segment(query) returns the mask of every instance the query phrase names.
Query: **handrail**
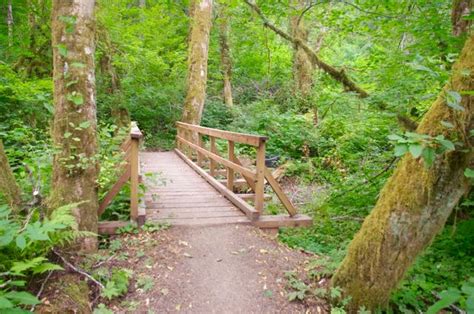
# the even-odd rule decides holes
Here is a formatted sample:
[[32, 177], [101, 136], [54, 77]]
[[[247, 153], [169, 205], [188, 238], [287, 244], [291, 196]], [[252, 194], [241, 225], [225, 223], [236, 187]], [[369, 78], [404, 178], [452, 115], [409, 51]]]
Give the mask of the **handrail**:
[[[293, 216], [297, 213], [295, 208], [283, 191], [271, 173], [265, 166], [265, 154], [267, 137], [263, 136], [240, 133], [220, 130], [193, 125], [181, 122], [177, 122], [177, 134], [176, 138], [178, 155], [187, 159], [186, 161], [193, 163], [192, 156], [186, 157], [188, 155], [192, 155], [192, 150], [196, 153], [197, 167], [203, 167], [203, 160], [205, 156], [210, 162], [209, 169], [211, 178], [216, 175], [217, 164], [225, 165], [226, 169], [227, 178], [226, 186], [231, 194], [231, 201], [234, 196], [233, 192], [235, 184], [235, 179], [234, 172], [240, 173], [254, 193], [254, 206], [258, 215], [262, 213], [264, 205], [264, 185], [266, 179], [290, 215]], [[252, 169], [243, 165], [235, 153], [235, 143], [240, 143], [256, 147], [256, 168]], [[216, 139], [222, 139], [227, 140], [228, 144], [227, 149], [227, 157], [220, 156], [217, 150], [216, 143]], [[249, 212], [248, 207], [239, 202], [234, 203], [245, 212]], [[203, 135], [209, 136], [209, 148], [206, 147], [203, 139]]]
[[[130, 179], [130, 216], [131, 220], [137, 222], [139, 226], [144, 223], [145, 218], [145, 214], [140, 211], [139, 186], [140, 176], [139, 153], [139, 149], [140, 143], [143, 139], [143, 135], [136, 122], [131, 122], [131, 125], [129, 135], [120, 147], [124, 153], [124, 160], [126, 163], [123, 167], [123, 171], [117, 181], [108, 192], [103, 199], [99, 206], [98, 215], [101, 216], [107, 207], [112, 201], [114, 197], [118, 194], [125, 183]], [[120, 223], [118, 222], [108, 222], [111, 223]]]
[[209, 128], [190, 124], [182, 122], [177, 122], [177, 127], [189, 130], [198, 132], [201, 134], [207, 135], [239, 143], [244, 144], [250, 145], [256, 147], [260, 146], [262, 142], [266, 142], [267, 138], [266, 136], [255, 135], [240, 133]]

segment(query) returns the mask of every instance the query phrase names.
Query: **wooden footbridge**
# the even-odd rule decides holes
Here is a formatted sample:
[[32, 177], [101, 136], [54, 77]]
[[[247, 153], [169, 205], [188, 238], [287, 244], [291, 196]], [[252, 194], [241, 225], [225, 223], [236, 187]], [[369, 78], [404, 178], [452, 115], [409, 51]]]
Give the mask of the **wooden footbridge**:
[[[130, 179], [130, 219], [141, 225], [146, 220], [171, 223], [173, 225], [203, 225], [247, 223], [262, 228], [277, 228], [283, 226], [309, 226], [312, 222], [309, 216], [298, 214], [296, 208], [285, 194], [269, 168], [265, 164], [265, 145], [268, 139], [263, 136], [245, 134], [214, 129], [178, 122], [177, 127], [176, 150], [168, 152], [140, 152], [140, 143], [143, 137], [135, 122], [132, 125], [130, 136], [122, 146], [125, 160], [123, 173], [102, 201], [99, 210], [99, 216], [103, 213], [125, 183]], [[264, 201], [272, 198], [272, 194], [266, 194], [264, 190], [272, 190], [288, 213], [280, 215], [264, 215]], [[99, 231], [103, 233], [113, 233], [119, 227], [124, 226], [128, 222], [107, 221], [99, 223]], [[255, 156], [253, 160], [248, 158], [240, 159], [237, 152], [245, 152], [245, 156]], [[140, 193], [140, 181], [145, 187], [145, 193]]]

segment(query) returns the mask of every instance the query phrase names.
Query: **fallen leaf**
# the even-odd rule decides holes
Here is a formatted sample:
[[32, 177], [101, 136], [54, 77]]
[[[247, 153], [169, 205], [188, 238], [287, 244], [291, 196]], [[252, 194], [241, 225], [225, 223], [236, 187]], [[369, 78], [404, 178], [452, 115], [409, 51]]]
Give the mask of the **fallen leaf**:
[[179, 305], [176, 305], [175, 309], [178, 311], [180, 311], [181, 307], [181, 304], [177, 304]]
[[237, 255], [240, 254], [236, 251], [232, 251], [231, 254]]
[[220, 262], [224, 259], [220, 258], [215, 261]]
[[188, 258], [192, 258], [193, 256], [187, 253], [184, 253], [183, 255]]
[[167, 288], [163, 288], [162, 290], [161, 288], [161, 292], [165, 297], [169, 292], [169, 290]]
[[260, 249], [260, 253], [265, 254], [269, 252], [265, 249]]

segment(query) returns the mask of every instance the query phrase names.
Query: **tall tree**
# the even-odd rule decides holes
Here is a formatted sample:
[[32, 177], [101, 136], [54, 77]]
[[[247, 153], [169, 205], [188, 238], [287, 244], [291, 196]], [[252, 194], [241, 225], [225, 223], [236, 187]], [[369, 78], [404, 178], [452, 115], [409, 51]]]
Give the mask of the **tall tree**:
[[[306, 98], [311, 91], [313, 81], [312, 77], [313, 71], [313, 66], [307, 54], [300, 45], [293, 43], [294, 48], [293, 55], [293, 72], [296, 91]], [[293, 5], [295, 8], [294, 13], [290, 18], [290, 24], [291, 34], [293, 38], [298, 38], [307, 45], [308, 43], [309, 31], [305, 24], [301, 11], [305, 9], [306, 0], [293, 0]]]
[[190, 35], [189, 39], [188, 58], [187, 91], [183, 111], [182, 121], [193, 124], [200, 124], [206, 96], [208, 60], [209, 42], [211, 23], [213, 0], [192, 0], [190, 5], [191, 9], [190, 14], [191, 18]]
[[[431, 168], [425, 168], [419, 159], [408, 155], [403, 158], [381, 192], [379, 200], [350, 244], [347, 255], [332, 280], [332, 285], [342, 288], [346, 296], [351, 295], [351, 304], [353, 311], [363, 306], [371, 310], [386, 306], [389, 300], [390, 292], [395, 288], [419, 253], [425, 249], [444, 225], [448, 217], [461, 198], [469, 190], [469, 185], [464, 175], [465, 168], [473, 166], [473, 139], [470, 133], [474, 125], [474, 96], [464, 92], [474, 90], [474, 34], [466, 42], [458, 61], [453, 67], [452, 77], [424, 117], [417, 129], [417, 133], [435, 137], [441, 135], [455, 142], [462, 142], [463, 146], [436, 157]], [[459, 103], [454, 105], [446, 100], [451, 94], [463, 96]], [[442, 121], [448, 121], [453, 124], [454, 128], [443, 126]]]
[[0, 138], [0, 197], [5, 199], [6, 203], [10, 205], [14, 210], [18, 209], [21, 203], [21, 191], [17, 184], [7, 158], [4, 148], [2, 140]]
[[[95, 27], [94, 12], [95, 0], [54, 0], [52, 10], [52, 32], [54, 75], [54, 101], [55, 109], [52, 135], [55, 146], [58, 150], [54, 157], [52, 191], [50, 205], [53, 209], [61, 205], [72, 203], [82, 202], [74, 212], [80, 230], [92, 231], [96, 233], [98, 229], [98, 191], [96, 182], [99, 170], [96, 158], [97, 148], [96, 128], [97, 130], [96, 109], [94, 60], [95, 44], [94, 39]], [[79, 245], [82, 250], [95, 250], [97, 243], [96, 239], [91, 237], [80, 240]]]
[[465, 18], [471, 13], [473, 2], [473, 0], [454, 0], [453, 3], [451, 18], [452, 22], [452, 31], [455, 36], [459, 36], [464, 33], [468, 31], [472, 23], [471, 19]]
[[229, 40], [229, 28], [228, 5], [222, 0], [219, 6], [219, 19], [218, 17], [219, 35], [220, 52], [221, 60], [221, 69], [223, 77], [223, 83], [224, 87], [223, 89], [224, 103], [228, 106], [232, 107], [233, 105], [232, 86], [231, 82], [232, 74], [232, 61], [230, 53]]

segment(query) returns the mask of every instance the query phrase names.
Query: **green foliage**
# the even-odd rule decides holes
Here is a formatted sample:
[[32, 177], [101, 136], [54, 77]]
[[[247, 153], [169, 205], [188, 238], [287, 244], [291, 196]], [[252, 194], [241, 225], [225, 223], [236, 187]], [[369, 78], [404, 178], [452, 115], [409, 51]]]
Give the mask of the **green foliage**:
[[38, 210], [33, 208], [26, 217], [12, 214], [11, 210], [5, 205], [0, 206], [0, 310], [9, 311], [19, 310], [26, 305], [34, 305], [40, 303], [37, 298], [25, 290], [28, 276], [35, 275], [62, 269], [61, 267], [48, 261], [47, 256], [53, 247], [60, 246], [70, 243], [80, 236], [86, 236], [90, 234], [77, 231], [77, 225], [75, 219], [71, 214], [71, 210], [79, 204], [72, 204], [55, 209], [49, 218], [41, 218]]
[[131, 270], [125, 269], [112, 269], [111, 272], [102, 268], [97, 274], [102, 282], [103, 282], [105, 287], [100, 294], [105, 298], [110, 299], [124, 295], [128, 290], [130, 278], [132, 277], [133, 273]]

